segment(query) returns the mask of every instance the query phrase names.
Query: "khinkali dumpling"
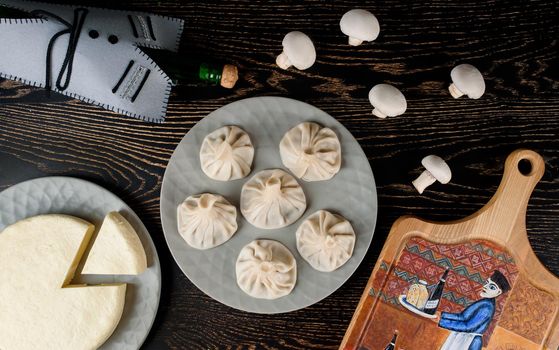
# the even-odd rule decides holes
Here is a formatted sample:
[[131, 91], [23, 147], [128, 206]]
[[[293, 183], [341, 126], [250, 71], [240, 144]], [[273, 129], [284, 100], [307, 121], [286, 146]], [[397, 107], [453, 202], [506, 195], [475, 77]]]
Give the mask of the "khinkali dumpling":
[[294, 127], [285, 134], [280, 143], [280, 153], [283, 164], [296, 176], [306, 181], [318, 181], [331, 179], [334, 175], [338, 173], [341, 167], [341, 146], [338, 138], [335, 132], [331, 128], [322, 127], [318, 124], [310, 122], [304, 122]]
[[259, 171], [242, 187], [240, 204], [242, 215], [253, 225], [259, 228], [266, 229], [274, 229], [284, 227], [289, 225], [296, 221], [304, 212], [306, 208], [306, 198], [302, 189], [294, 177], [282, 170], [278, 169]]
[[309, 216], [301, 225], [296, 232], [296, 236], [297, 248], [302, 257], [316, 270], [328, 272], [335, 270], [347, 262], [353, 253], [356, 237], [353, 229], [350, 223], [346, 219], [339, 215], [324, 210], [320, 210]]
[[263, 299], [275, 299], [289, 294], [295, 286], [297, 277], [297, 270], [296, 261], [290, 250], [277, 241], [269, 240], [255, 240], [242, 248], [238, 257], [236, 264], [236, 272], [237, 282], [239, 286], [244, 292], [253, 297]]
[[178, 206], [177, 212], [178, 230], [180, 234], [187, 243], [194, 248], [205, 250], [220, 245], [230, 239], [237, 230], [237, 211], [236, 207], [231, 205], [223, 196], [205, 193], [188, 197], [185, 201]]
[[243, 178], [250, 173], [254, 155], [254, 148], [248, 134], [240, 128], [235, 126], [226, 126], [216, 130], [205, 137], [201, 147], [200, 154], [201, 168], [206, 175], [214, 180], [225, 181]]

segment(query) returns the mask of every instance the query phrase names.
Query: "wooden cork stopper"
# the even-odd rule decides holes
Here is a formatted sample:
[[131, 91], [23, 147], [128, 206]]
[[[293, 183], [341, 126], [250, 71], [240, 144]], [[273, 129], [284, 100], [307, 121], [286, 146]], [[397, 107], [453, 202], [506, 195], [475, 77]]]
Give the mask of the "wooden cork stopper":
[[223, 69], [222, 76], [220, 84], [225, 88], [229, 89], [233, 88], [238, 80], [238, 69], [235, 65], [226, 64]]

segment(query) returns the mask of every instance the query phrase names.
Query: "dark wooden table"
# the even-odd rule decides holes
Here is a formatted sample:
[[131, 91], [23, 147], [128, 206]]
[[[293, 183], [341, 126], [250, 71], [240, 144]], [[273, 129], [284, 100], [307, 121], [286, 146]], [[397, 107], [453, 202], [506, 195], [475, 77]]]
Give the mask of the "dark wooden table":
[[[112, 2], [82, 1], [86, 4], [143, 10], [186, 19], [182, 50], [183, 54], [227, 60], [240, 66], [243, 77], [234, 91], [190, 85], [177, 86], [171, 98], [165, 124], [152, 124], [120, 116], [74, 100], [46, 100], [42, 91], [8, 81], [0, 81], [0, 190], [27, 179], [53, 175], [76, 176], [99, 184], [118, 194], [140, 215], [154, 238], [162, 263], [164, 285], [158, 317], [144, 348], [148, 349], [336, 349], [344, 334], [392, 222], [401, 215], [412, 214], [435, 220], [454, 220], [472, 213], [488, 201], [499, 183], [505, 157], [513, 150], [522, 147], [538, 151], [546, 160], [546, 173], [535, 191], [528, 210], [527, 225], [532, 246], [539, 258], [553, 272], [559, 275], [559, 101], [558, 6], [556, 1], [422, 1], [394, 0], [382, 2], [328, 1], [291, 2], [234, 0], [221, 2], [137, 1]], [[222, 305], [200, 292], [181, 272], [171, 257], [162, 233], [159, 214], [159, 192], [165, 167], [177, 143], [194, 124], [216, 108], [242, 98], [267, 95], [285, 96], [311, 103], [339, 120], [353, 133], [367, 154], [376, 178], [380, 207], [375, 237], [365, 260], [347, 283], [330, 297], [304, 310], [275, 316], [247, 314]], [[313, 38], [318, 55], [316, 64], [307, 71], [281, 70], [274, 65], [285, 32], [301, 29]], [[381, 34], [375, 42], [351, 48], [337, 26], [344, 11], [362, 6], [375, 13], [381, 24]], [[487, 92], [480, 100], [452, 99], [447, 90], [452, 67], [461, 62], [473, 63], [485, 74]], [[399, 87], [408, 99], [408, 110], [403, 116], [381, 120], [372, 116], [367, 94], [372, 85], [385, 82]], [[421, 171], [420, 159], [431, 152], [447, 159], [455, 176], [449, 185], [433, 185], [420, 197], [410, 183]]]

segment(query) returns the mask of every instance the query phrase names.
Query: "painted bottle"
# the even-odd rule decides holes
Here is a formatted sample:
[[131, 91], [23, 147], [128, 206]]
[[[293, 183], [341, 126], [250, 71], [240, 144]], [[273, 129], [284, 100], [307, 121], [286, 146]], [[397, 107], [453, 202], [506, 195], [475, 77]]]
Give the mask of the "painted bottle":
[[440, 301], [442, 294], [446, 281], [448, 275], [449, 269], [447, 268], [440, 279], [438, 283], [432, 291], [428, 300], [426, 303], [423, 311], [428, 314], [434, 315], [440, 305]]
[[398, 331], [395, 331], [394, 335], [392, 339], [389, 344], [385, 347], [385, 350], [394, 350], [395, 348], [396, 343], [398, 335]]

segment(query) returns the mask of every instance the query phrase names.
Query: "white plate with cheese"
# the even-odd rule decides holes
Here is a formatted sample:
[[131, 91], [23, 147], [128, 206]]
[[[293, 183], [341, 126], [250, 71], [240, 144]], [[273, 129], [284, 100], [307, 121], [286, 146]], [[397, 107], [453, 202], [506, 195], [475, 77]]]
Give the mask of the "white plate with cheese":
[[[0, 236], [5, 228], [24, 219], [46, 214], [57, 214], [70, 215], [87, 221], [95, 226], [97, 232], [108, 212], [118, 212], [130, 223], [140, 239], [147, 261], [147, 269], [138, 275], [84, 275], [80, 273], [86, 260], [88, 248], [77, 266], [77, 273], [69, 285], [102, 285], [91, 289], [94, 297], [86, 296], [85, 287], [79, 294], [66, 287], [68, 304], [80, 306], [84, 304], [98, 306], [88, 311], [86, 319], [91, 319], [91, 334], [96, 331], [97, 324], [108, 322], [115, 316], [108, 305], [120, 304], [110, 300], [109, 293], [98, 293], [94, 288], [109, 289], [102, 284], [126, 284], [122, 315], [110, 337], [98, 349], [139, 349], [148, 335], [155, 318], [159, 303], [161, 288], [161, 273], [159, 260], [155, 247], [147, 230], [135, 213], [118, 197], [101, 187], [87, 181], [68, 177], [46, 177], [23, 182], [7, 189], [0, 193]], [[47, 307], [65, 307], [63, 303], [52, 306], [52, 298], [47, 298], [41, 293], [35, 291], [31, 296], [36, 295], [41, 301], [33, 300], [28, 303], [38, 308], [36, 322], [49, 321], [53, 325], [52, 333], [64, 333], [67, 327], [71, 333], [73, 325], [48, 317]], [[33, 274], [26, 271], [12, 274], [19, 277], [10, 278], [12, 272], [4, 270], [2, 283], [17, 283], [23, 296], [33, 288], [25, 285], [33, 285]], [[43, 246], [60, 244], [60, 240], [34, 243], [41, 240], [41, 236], [34, 235], [33, 240], [20, 240], [27, 245], [23, 248], [28, 258], [37, 264], [36, 254], [42, 254]], [[36, 283], [45, 283], [43, 276], [51, 273], [50, 267], [40, 266], [41, 274]], [[20, 262], [3, 265], [19, 268], [28, 262]], [[0, 327], [10, 326], [14, 333], [22, 327], [11, 323]], [[80, 240], [73, 238], [65, 242], [79, 246]], [[95, 297], [106, 298], [106, 303], [88, 300]], [[121, 249], [107, 254], [123, 253]], [[83, 302], [75, 300], [79, 298], [85, 298]], [[22, 279], [21, 274], [30, 276]], [[100, 264], [103, 269], [109, 266]], [[9, 307], [7, 300], [4, 307]], [[40, 348], [42, 344], [35, 344]]]

